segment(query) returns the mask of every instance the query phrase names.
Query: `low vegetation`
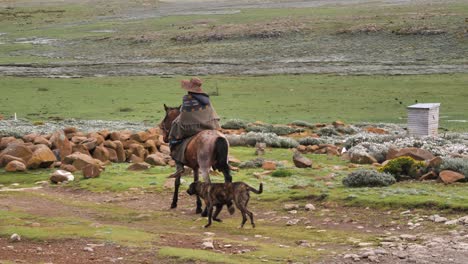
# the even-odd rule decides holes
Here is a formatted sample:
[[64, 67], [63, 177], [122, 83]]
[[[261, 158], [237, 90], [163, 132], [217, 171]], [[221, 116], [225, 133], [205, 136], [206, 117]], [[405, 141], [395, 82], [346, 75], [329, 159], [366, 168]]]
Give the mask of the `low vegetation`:
[[375, 171], [376, 170], [359, 170], [349, 174], [348, 176], [343, 179], [343, 184], [348, 187], [380, 187], [392, 185], [396, 182], [395, 177], [388, 173]]

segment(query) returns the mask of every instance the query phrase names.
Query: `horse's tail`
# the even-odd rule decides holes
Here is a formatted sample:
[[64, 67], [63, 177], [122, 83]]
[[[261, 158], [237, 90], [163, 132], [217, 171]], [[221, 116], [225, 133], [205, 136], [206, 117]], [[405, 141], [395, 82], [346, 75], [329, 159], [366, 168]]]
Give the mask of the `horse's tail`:
[[215, 142], [214, 157], [215, 163], [213, 166], [213, 168], [218, 170], [224, 173], [226, 173], [230, 174], [230, 169], [228, 163], [228, 149], [229, 147], [226, 138], [222, 137], [218, 137]]

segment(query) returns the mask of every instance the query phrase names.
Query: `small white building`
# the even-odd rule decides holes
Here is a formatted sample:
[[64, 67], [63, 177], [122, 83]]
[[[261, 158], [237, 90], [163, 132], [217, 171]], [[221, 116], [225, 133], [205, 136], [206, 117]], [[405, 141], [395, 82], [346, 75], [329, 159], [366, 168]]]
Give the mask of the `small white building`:
[[440, 103], [419, 103], [407, 107], [408, 111], [408, 131], [410, 136], [435, 136], [438, 134], [439, 118], [439, 113]]

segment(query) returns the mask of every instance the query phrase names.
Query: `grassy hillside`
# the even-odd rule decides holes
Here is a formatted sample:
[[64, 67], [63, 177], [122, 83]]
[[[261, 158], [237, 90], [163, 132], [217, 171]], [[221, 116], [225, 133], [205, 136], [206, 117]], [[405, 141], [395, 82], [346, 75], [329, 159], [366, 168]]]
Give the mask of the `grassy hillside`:
[[[260, 121], [276, 123], [286, 123], [296, 120], [303, 120], [311, 122], [328, 122], [340, 119], [346, 122], [385, 122], [406, 123], [406, 106], [419, 102], [441, 102], [441, 126], [457, 130], [468, 130], [468, 123], [449, 121], [453, 120], [468, 120], [468, 104], [466, 104], [468, 75], [464, 74], [447, 75], [387, 76], [355, 76], [307, 75], [247, 76], [238, 77], [228, 76], [206, 76], [204, 89], [209, 93], [219, 90], [219, 96], [212, 96], [212, 101], [222, 119], [239, 118], [251, 121]], [[173, 78], [149, 77], [114, 77], [67, 79], [25, 78], [0, 77], [0, 114], [10, 116], [15, 112], [21, 117], [36, 121], [58, 118], [125, 120], [133, 120], [157, 122], [163, 117], [163, 104], [178, 105], [184, 92], [180, 87], [179, 80], [186, 77], [177, 76]]]

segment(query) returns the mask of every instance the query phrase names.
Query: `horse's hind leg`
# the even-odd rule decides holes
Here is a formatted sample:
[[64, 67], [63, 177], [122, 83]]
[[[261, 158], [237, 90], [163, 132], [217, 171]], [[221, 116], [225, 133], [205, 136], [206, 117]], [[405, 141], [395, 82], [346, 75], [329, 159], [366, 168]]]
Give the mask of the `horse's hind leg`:
[[175, 187], [173, 196], [173, 200], [171, 205], [171, 209], [177, 207], [178, 197], [178, 193], [180, 185], [180, 180], [181, 176], [180, 174], [176, 176], [175, 183]]
[[230, 174], [230, 170], [228, 164], [226, 167], [222, 169], [222, 172], [224, 176], [225, 182], [232, 182], [232, 175]]
[[[200, 198], [199, 195], [196, 195], [196, 214], [198, 214], [202, 213], [202, 203]], [[199, 180], [199, 173], [198, 168], [194, 169], [193, 170], [194, 178], [194, 182], [200, 181]]]
[[[203, 166], [205, 167], [200, 167], [200, 171], [202, 176], [205, 183], [211, 183], [209, 176], [209, 168], [211, 167], [207, 166], [209, 167]], [[207, 205], [205, 205], [205, 208], [201, 215], [201, 216], [206, 217], [208, 214]]]

